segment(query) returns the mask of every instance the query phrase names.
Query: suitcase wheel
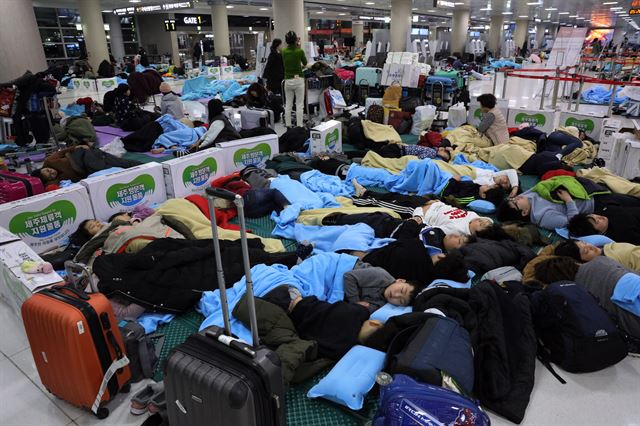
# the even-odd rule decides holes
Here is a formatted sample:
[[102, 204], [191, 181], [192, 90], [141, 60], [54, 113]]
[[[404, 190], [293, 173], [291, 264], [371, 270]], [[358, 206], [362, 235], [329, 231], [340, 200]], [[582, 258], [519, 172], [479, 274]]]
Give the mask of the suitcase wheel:
[[109, 409], [105, 407], [99, 407], [95, 415], [98, 419], [104, 419], [109, 416]]

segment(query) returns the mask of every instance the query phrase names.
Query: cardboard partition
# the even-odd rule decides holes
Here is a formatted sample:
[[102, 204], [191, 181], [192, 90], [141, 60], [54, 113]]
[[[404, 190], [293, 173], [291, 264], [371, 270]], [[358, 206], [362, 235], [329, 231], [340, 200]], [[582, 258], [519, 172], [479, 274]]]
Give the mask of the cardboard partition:
[[403, 87], [416, 88], [418, 87], [420, 77], [421, 73], [421, 68], [416, 66], [412, 64], [406, 64], [404, 66], [402, 82], [401, 83]]
[[600, 137], [602, 128], [605, 117], [604, 115], [592, 113], [565, 112], [560, 112], [559, 127], [565, 127], [572, 126], [584, 131], [587, 135], [597, 141]]
[[546, 133], [550, 133], [554, 130], [555, 112], [556, 111], [534, 109], [518, 108], [510, 108], [509, 110], [507, 123], [509, 127], [517, 127], [524, 123], [528, 123], [533, 126]]
[[88, 191], [95, 218], [104, 221], [114, 214], [123, 211], [130, 211], [137, 205], [150, 205], [163, 202], [167, 199], [162, 164], [153, 162], [131, 168], [112, 174], [85, 179], [80, 182]]
[[404, 70], [404, 65], [401, 64], [385, 63], [383, 69], [381, 81], [381, 85], [386, 86], [390, 86], [396, 82], [402, 85]]
[[625, 161], [624, 157], [625, 153], [625, 147], [628, 142], [638, 142], [633, 133], [628, 133], [615, 133], [611, 136], [613, 137], [613, 142], [605, 147], [605, 151], [608, 146], [610, 149], [609, 158], [605, 160], [605, 167], [617, 175], [622, 175], [623, 169], [625, 165]]
[[39, 254], [65, 245], [67, 237], [77, 230], [80, 223], [84, 220], [94, 218], [93, 212], [86, 189], [77, 183], [69, 187], [0, 205], [0, 225], [19, 237]]
[[216, 80], [220, 80], [221, 78], [221, 71], [220, 67], [207, 67], [207, 77]]
[[28, 261], [43, 262], [33, 249], [28, 246], [24, 241], [20, 240], [18, 236], [9, 232], [5, 228], [0, 228], [0, 298], [4, 299], [18, 317], [21, 317], [21, 309], [22, 303], [38, 291], [56, 284], [62, 283], [63, 279], [55, 271], [48, 274], [28, 274], [22, 271], [21, 266], [24, 261]]
[[310, 132], [310, 150], [312, 154], [318, 153], [337, 152], [342, 152], [342, 123], [336, 120], [331, 120], [314, 127]]
[[167, 161], [162, 164], [164, 175], [164, 181], [168, 198], [182, 198], [194, 194], [204, 194], [205, 188], [216, 178], [225, 174], [226, 169], [224, 162], [223, 150], [219, 148], [210, 148], [187, 156]]
[[603, 120], [603, 122], [599, 137], [600, 142], [597, 157], [605, 160], [605, 161], [610, 159], [613, 146], [615, 139], [615, 134], [619, 132], [622, 128], [622, 122], [618, 119], [608, 118]]
[[[474, 97], [469, 104], [468, 111], [467, 119], [467, 123], [477, 127], [480, 123], [482, 119], [483, 114], [480, 108], [480, 104]], [[509, 101], [505, 99], [498, 99], [496, 107], [501, 111], [506, 119], [508, 119], [509, 107]]]
[[96, 80], [97, 87], [99, 92], [106, 92], [115, 89], [118, 85], [117, 78], [113, 77], [114, 78], [100, 78]]
[[226, 170], [224, 174], [229, 174], [242, 169], [250, 165], [264, 168], [267, 160], [272, 158], [279, 153], [278, 135], [273, 134], [225, 142], [217, 143], [217, 147], [224, 150], [223, 158]]

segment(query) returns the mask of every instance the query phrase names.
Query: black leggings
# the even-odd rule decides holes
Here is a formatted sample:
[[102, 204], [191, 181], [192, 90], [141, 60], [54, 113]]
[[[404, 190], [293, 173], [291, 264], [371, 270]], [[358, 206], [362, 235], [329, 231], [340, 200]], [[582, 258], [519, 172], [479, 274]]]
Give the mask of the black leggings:
[[535, 175], [540, 177], [549, 171], [562, 169], [567, 170], [573, 170], [568, 166], [564, 165], [556, 156], [554, 153], [546, 151], [534, 154], [526, 161], [522, 165], [519, 169], [524, 175]]
[[425, 197], [405, 195], [391, 192], [387, 193], [383, 193], [372, 191], [366, 191], [362, 197], [356, 198], [353, 199], [353, 205], [360, 207], [381, 207], [390, 209], [397, 213], [403, 218], [409, 218], [413, 216], [413, 212], [415, 208], [420, 207], [427, 203], [430, 199]]
[[417, 238], [422, 228], [415, 220], [406, 220], [397, 219], [385, 213], [379, 212], [374, 213], [350, 214], [337, 213], [328, 216], [323, 219], [322, 224], [326, 226], [337, 225], [352, 225], [360, 223], [365, 223], [374, 229], [375, 237], [380, 238], [387, 238], [391, 237], [396, 239]]

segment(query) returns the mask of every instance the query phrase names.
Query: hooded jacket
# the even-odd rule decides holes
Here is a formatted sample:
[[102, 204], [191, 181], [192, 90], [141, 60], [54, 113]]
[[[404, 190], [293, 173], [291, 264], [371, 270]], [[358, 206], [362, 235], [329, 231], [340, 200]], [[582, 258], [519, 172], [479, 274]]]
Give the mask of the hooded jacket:
[[179, 96], [171, 92], [170, 92], [163, 95], [161, 101], [160, 107], [162, 115], [169, 114], [173, 117], [178, 120], [184, 118], [184, 113], [183, 104]]
[[469, 268], [478, 275], [482, 275], [491, 270], [501, 267], [508, 266], [512, 266], [521, 271], [531, 259], [535, 258], [535, 253], [528, 247], [510, 240], [495, 241], [478, 238], [475, 242], [464, 245], [458, 250], [464, 257], [466, 263]]
[[69, 180], [76, 182], [95, 172], [113, 167], [129, 168], [141, 163], [131, 160], [122, 159], [95, 148], [91, 148], [87, 149], [78, 147], [72, 147], [54, 153], [48, 156], [43, 163], [42, 168], [54, 168], [58, 173], [56, 181]]

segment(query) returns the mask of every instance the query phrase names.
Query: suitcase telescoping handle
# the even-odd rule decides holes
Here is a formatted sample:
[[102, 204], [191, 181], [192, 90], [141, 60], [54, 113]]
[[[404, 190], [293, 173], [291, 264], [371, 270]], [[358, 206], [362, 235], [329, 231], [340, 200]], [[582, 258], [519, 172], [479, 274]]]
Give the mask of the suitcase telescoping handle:
[[252, 337], [252, 343], [254, 347], [258, 346], [259, 342], [255, 304], [247, 240], [243, 198], [239, 195], [227, 190], [218, 188], [208, 187], [206, 188], [211, 220], [212, 234], [218, 281], [225, 332], [228, 336], [232, 336], [230, 323], [225, 281], [222, 267], [222, 263], [217, 225], [215, 214], [214, 198], [222, 198], [234, 202], [237, 208], [240, 225], [240, 236], [246, 284], [247, 300], [248, 304]]

